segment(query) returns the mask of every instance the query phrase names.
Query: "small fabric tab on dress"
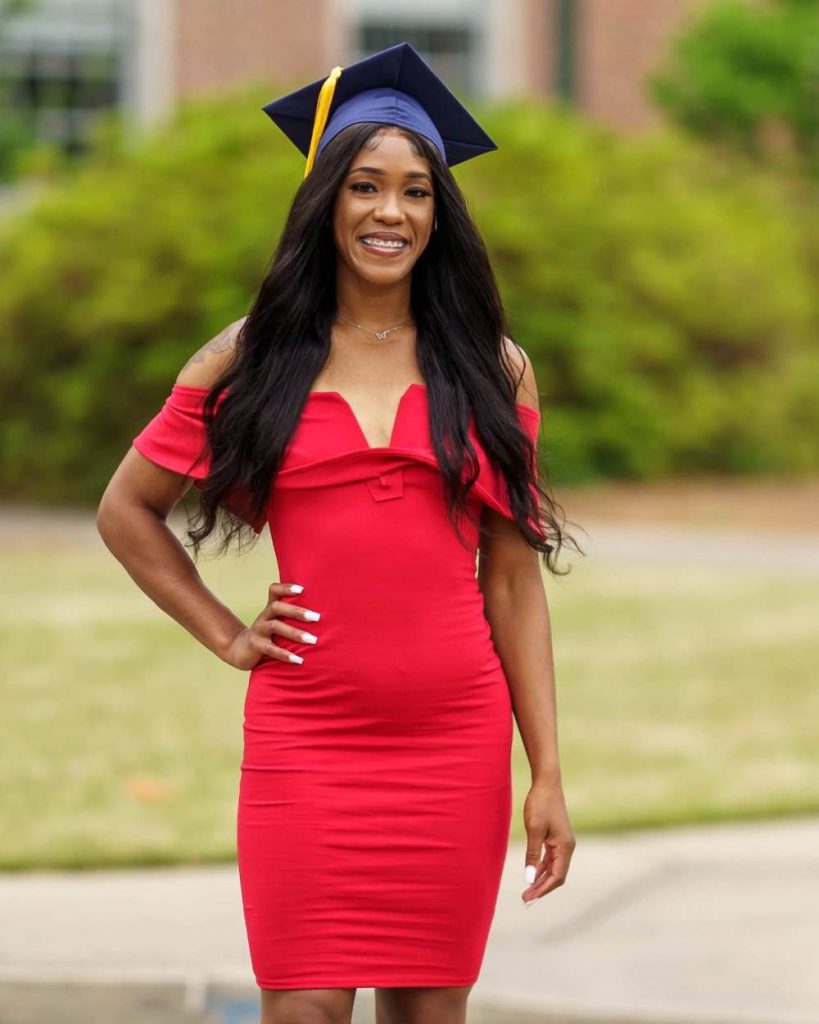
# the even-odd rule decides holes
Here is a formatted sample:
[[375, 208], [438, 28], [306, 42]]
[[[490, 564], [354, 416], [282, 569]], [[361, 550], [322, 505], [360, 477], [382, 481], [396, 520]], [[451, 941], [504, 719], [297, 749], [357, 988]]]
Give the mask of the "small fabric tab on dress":
[[395, 468], [384, 472], [366, 481], [374, 501], [382, 501], [403, 497], [403, 468]]

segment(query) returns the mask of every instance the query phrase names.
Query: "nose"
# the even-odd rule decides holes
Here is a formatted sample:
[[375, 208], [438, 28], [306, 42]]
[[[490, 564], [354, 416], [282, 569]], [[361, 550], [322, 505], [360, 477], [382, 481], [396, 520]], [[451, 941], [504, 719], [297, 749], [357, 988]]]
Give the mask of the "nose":
[[387, 193], [384, 198], [381, 205], [378, 209], [377, 216], [381, 219], [393, 221], [402, 219], [400, 208], [397, 198], [393, 193]]

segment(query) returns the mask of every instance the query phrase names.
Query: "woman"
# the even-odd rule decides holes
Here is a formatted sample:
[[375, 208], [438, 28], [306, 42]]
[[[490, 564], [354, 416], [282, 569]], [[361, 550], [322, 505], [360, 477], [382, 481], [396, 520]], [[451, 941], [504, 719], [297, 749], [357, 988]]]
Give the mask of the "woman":
[[[489, 261], [448, 165], [496, 147], [406, 42], [264, 108], [309, 158], [271, 266], [248, 316], [224, 329], [183, 367], [163, 408], [138, 436], [105, 491], [97, 518], [104, 541], [146, 593], [216, 655], [248, 676], [237, 822], [237, 857], [252, 965], [262, 996], [262, 1024], [286, 1021], [349, 1021], [357, 987], [375, 987], [379, 1024], [463, 1022], [468, 994], [480, 970], [505, 860], [512, 805], [510, 762], [513, 711], [531, 764], [532, 781], [523, 812], [528, 838], [523, 899], [527, 906], [564, 883], [574, 845], [558, 765], [550, 627], [538, 556], [545, 553], [550, 570], [563, 537], [553, 501], [538, 476], [535, 450], [540, 414], [530, 359], [510, 340]], [[271, 583], [266, 604], [248, 627], [208, 590], [164, 520], [193, 481], [201, 493], [197, 528], [187, 532], [195, 551], [220, 523], [224, 543], [269, 524], [282, 580]]]

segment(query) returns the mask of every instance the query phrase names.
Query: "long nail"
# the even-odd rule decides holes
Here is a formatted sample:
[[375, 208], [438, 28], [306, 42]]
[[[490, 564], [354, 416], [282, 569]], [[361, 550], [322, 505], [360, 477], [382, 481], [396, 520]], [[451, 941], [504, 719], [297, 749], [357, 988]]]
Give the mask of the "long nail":
[[536, 874], [536, 869], [535, 865], [530, 864], [525, 867], [524, 875], [526, 884], [531, 884], [534, 882]]

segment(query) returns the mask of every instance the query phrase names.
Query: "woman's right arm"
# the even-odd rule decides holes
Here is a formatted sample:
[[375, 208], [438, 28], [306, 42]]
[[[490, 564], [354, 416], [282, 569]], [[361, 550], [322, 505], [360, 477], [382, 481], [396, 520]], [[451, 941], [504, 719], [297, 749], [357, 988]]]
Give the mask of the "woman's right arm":
[[[144, 593], [213, 653], [236, 668], [249, 669], [265, 655], [289, 662], [291, 653], [271, 642], [274, 631], [301, 640], [302, 632], [274, 617], [285, 614], [308, 619], [302, 606], [282, 604], [275, 599], [293, 591], [282, 583], [271, 584], [268, 603], [252, 626], [248, 627], [206, 586], [186, 549], [167, 523], [167, 516], [192, 485], [191, 478], [153, 462], [131, 446], [107, 485], [99, 504], [96, 519], [97, 529], [105, 544]], [[241, 321], [237, 321], [197, 352], [178, 375], [176, 383], [193, 387], [211, 387], [227, 366]]]
[[224, 660], [233, 639], [246, 625], [207, 588], [185, 548], [166, 522], [167, 516], [191, 485], [190, 479], [152, 463], [131, 447], [109, 481], [99, 505], [96, 520], [98, 530], [106, 546], [140, 588], [164, 611], [169, 614], [205, 646]]

